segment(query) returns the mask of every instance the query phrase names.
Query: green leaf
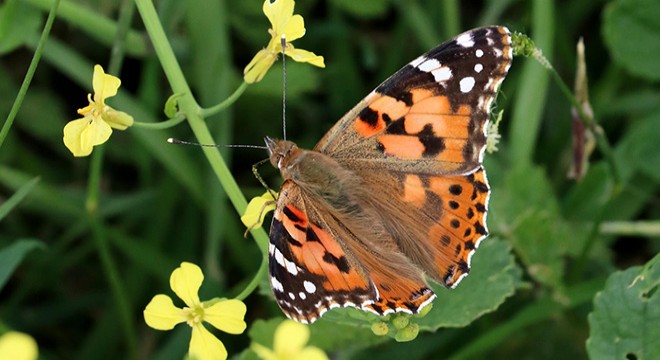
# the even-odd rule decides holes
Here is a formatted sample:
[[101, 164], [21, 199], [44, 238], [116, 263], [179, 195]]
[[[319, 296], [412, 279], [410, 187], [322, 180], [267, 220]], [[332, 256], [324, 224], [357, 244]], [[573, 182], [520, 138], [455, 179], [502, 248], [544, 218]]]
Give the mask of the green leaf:
[[0, 8], [0, 54], [4, 54], [12, 51], [21, 46], [31, 37], [37, 34], [42, 21], [40, 11], [22, 1], [13, 0], [5, 2]]
[[591, 359], [660, 359], [660, 327], [658, 323], [660, 316], [660, 255], [658, 255], [643, 267], [636, 267], [615, 273], [610, 276], [602, 292], [598, 293], [594, 299], [594, 310], [588, 317], [590, 328], [590, 336], [587, 342], [587, 350]]
[[17, 190], [15, 194], [13, 195], [6, 201], [0, 205], [0, 221], [15, 207], [25, 198], [39, 181], [39, 177], [36, 177], [24, 184], [21, 188]]
[[38, 248], [45, 248], [44, 243], [38, 240], [30, 239], [19, 239], [9, 246], [0, 250], [0, 290], [2, 289], [9, 278], [28, 252]]
[[660, 21], [660, 2], [656, 0], [620, 0], [610, 4], [606, 9], [604, 17], [604, 22], [602, 30], [604, 39], [615, 60], [632, 73], [653, 80], [660, 80], [660, 64], [657, 60], [660, 56]]
[[574, 247], [576, 243], [581, 244], [584, 239], [583, 233], [572, 233], [566, 222], [561, 217], [558, 203], [555, 197], [553, 189], [543, 169], [529, 166], [520, 166], [506, 173], [503, 187], [494, 188], [491, 203], [491, 209], [497, 222], [495, 226], [498, 231], [509, 235], [512, 246], [526, 267], [529, 274], [537, 281], [550, 286], [557, 291], [562, 292], [563, 263], [562, 256], [570, 246]]
[[388, 9], [388, 1], [384, 0], [355, 1], [355, 0], [333, 0], [334, 5], [343, 10], [355, 16], [368, 19], [371, 18], [376, 18], [384, 15]]
[[515, 290], [521, 283], [521, 271], [514, 261], [509, 244], [492, 238], [487, 238], [480, 246], [473, 256], [470, 275], [464, 279], [455, 289], [447, 289], [438, 285], [432, 285], [437, 297], [433, 303], [433, 307], [429, 313], [417, 321], [421, 330], [435, 330], [441, 327], [462, 327], [467, 325], [484, 314], [494, 311], [509, 297], [514, 294]]
[[660, 181], [660, 149], [657, 145], [658, 134], [660, 134], [660, 112], [657, 112], [635, 122], [630, 128], [623, 139], [620, 140], [615, 153], [615, 157], [624, 178], [628, 178], [635, 175], [636, 171], [640, 171], [653, 178], [657, 181]]

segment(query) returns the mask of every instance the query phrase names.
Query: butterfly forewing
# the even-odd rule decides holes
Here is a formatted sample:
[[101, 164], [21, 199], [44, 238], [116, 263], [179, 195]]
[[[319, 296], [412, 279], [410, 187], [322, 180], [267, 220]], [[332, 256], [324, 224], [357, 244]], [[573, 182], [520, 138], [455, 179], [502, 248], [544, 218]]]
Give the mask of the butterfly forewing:
[[279, 168], [285, 180], [279, 198], [270, 233], [270, 264], [271, 284], [279, 305], [288, 316], [301, 322], [312, 322], [332, 307], [352, 306], [380, 314], [403, 311], [415, 314], [436, 297], [424, 280], [424, 275], [448, 287], [455, 287], [470, 271], [470, 259], [481, 240], [487, 235], [486, 216], [490, 191], [482, 163], [491, 104], [512, 60], [511, 39], [507, 28], [493, 26], [468, 31], [417, 58], [389, 78], [340, 120], [311, 151], [300, 150], [291, 142], [270, 140], [271, 162]]

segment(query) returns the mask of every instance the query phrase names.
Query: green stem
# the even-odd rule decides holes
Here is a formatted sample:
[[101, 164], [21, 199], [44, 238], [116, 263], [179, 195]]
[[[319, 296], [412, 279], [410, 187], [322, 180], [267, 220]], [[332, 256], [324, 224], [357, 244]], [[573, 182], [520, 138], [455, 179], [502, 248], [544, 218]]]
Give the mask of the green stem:
[[[553, 78], [563, 94], [571, 104], [573, 108], [577, 111], [578, 116], [585, 126], [586, 126], [595, 134], [599, 149], [605, 158], [610, 168], [615, 184], [621, 184], [621, 180], [614, 156], [613, 150], [602, 128], [589, 116], [585, 113], [583, 108], [573, 93], [565, 83], [558, 73], [554, 68], [550, 68]], [[619, 188], [615, 187], [615, 192]]]
[[601, 224], [600, 229], [600, 233], [604, 235], [631, 236], [654, 237], [660, 236], [660, 221], [609, 221]]
[[[91, 225], [97, 251], [100, 256], [106, 279], [108, 280], [122, 327], [122, 331], [128, 350], [129, 358], [137, 359], [137, 351], [136, 332], [133, 325], [131, 307], [129, 303], [126, 290], [122, 281], [116, 264], [110, 252], [106, 234], [106, 227], [98, 213], [100, 185], [105, 149], [105, 144], [96, 148], [92, 156], [92, 161], [90, 167], [86, 201], [85, 205]], [[108, 72], [119, 74], [124, 57], [125, 41], [134, 13], [134, 8], [131, 0], [124, 0], [121, 6], [117, 29], [108, 66]]]
[[[199, 143], [213, 143], [213, 139], [206, 124], [201, 116], [201, 110], [194, 98], [158, 18], [157, 14], [150, 0], [136, 0], [137, 7], [161, 64], [174, 94], [182, 94], [178, 102], [180, 112], [185, 115]], [[216, 175], [228, 196], [237, 213], [243, 214], [247, 206], [247, 202], [231, 174], [217, 148], [203, 147], [202, 149]], [[262, 253], [267, 253], [268, 241], [265, 231], [261, 228], [251, 231]]]
[[43, 30], [38, 44], [20, 89], [10, 111], [10, 112], [0, 132], [0, 146], [1, 148], [8, 133], [22, 104], [40, 59], [44, 47], [57, 14], [57, 11], [61, 0], [54, 0], [51, 5], [48, 17]]
[[229, 97], [220, 103], [216, 105], [209, 108], [202, 109], [201, 116], [205, 118], [216, 114], [220, 112], [226, 108], [234, 103], [243, 93], [247, 88], [249, 84], [244, 81]]
[[99, 218], [93, 212], [89, 217], [90, 224], [92, 229], [92, 234], [105, 276], [109, 283], [122, 327], [123, 334], [128, 350], [128, 358], [137, 359], [137, 338], [133, 323], [131, 308], [118, 270], [110, 251], [104, 226]]
[[161, 130], [168, 129], [177, 125], [185, 120], [185, 115], [181, 114], [177, 114], [176, 116], [172, 118], [165, 121], [153, 123], [141, 122], [136, 121], [133, 123], [133, 127], [146, 128], [144, 129]]
[[266, 274], [268, 269], [268, 257], [264, 256], [257, 272], [253, 278], [250, 282], [241, 293], [237, 294], [235, 298], [240, 300], [244, 300], [248, 296], [255, 290], [260, 283], [263, 278]]

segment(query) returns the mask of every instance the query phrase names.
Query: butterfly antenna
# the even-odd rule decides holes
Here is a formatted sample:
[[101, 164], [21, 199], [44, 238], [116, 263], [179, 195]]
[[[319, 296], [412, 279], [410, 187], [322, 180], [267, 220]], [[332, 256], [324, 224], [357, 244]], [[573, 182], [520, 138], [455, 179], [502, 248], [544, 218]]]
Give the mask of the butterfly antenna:
[[286, 38], [285, 34], [282, 34], [281, 39], [282, 56], [283, 72], [283, 87], [282, 94], [283, 92], [282, 102], [283, 100], [282, 109], [282, 113], [283, 121], [282, 119], [283, 129], [283, 139], [285, 140], [287, 139], [286, 132], [286, 59], [285, 52], [286, 42]]
[[167, 141], [168, 143], [175, 144], [189, 145], [205, 147], [219, 147], [242, 148], [247, 148], [262, 149], [267, 149], [267, 146], [249, 145], [230, 145], [208, 144], [202, 144], [200, 143], [181, 140], [174, 138], [168, 138]]

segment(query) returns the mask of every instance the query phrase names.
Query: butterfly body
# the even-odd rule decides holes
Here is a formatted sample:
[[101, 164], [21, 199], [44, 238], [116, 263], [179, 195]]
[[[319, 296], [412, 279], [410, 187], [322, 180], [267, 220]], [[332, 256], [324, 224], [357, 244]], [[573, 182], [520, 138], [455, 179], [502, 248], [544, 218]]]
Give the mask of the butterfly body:
[[484, 170], [481, 165], [485, 143], [485, 127], [490, 115], [490, 106], [511, 62], [510, 34], [504, 27], [487, 27], [467, 32], [417, 58], [384, 82], [341, 119], [312, 150], [299, 149], [293, 142], [266, 138], [271, 162], [281, 173], [284, 179], [270, 231], [270, 283], [279, 305], [288, 317], [306, 323], [313, 322], [330, 308], [351, 306], [383, 315], [395, 312], [417, 313], [436, 297], [426, 281], [426, 277], [447, 287], [454, 287], [469, 273], [470, 259], [479, 242], [487, 235], [485, 220], [489, 190]]

